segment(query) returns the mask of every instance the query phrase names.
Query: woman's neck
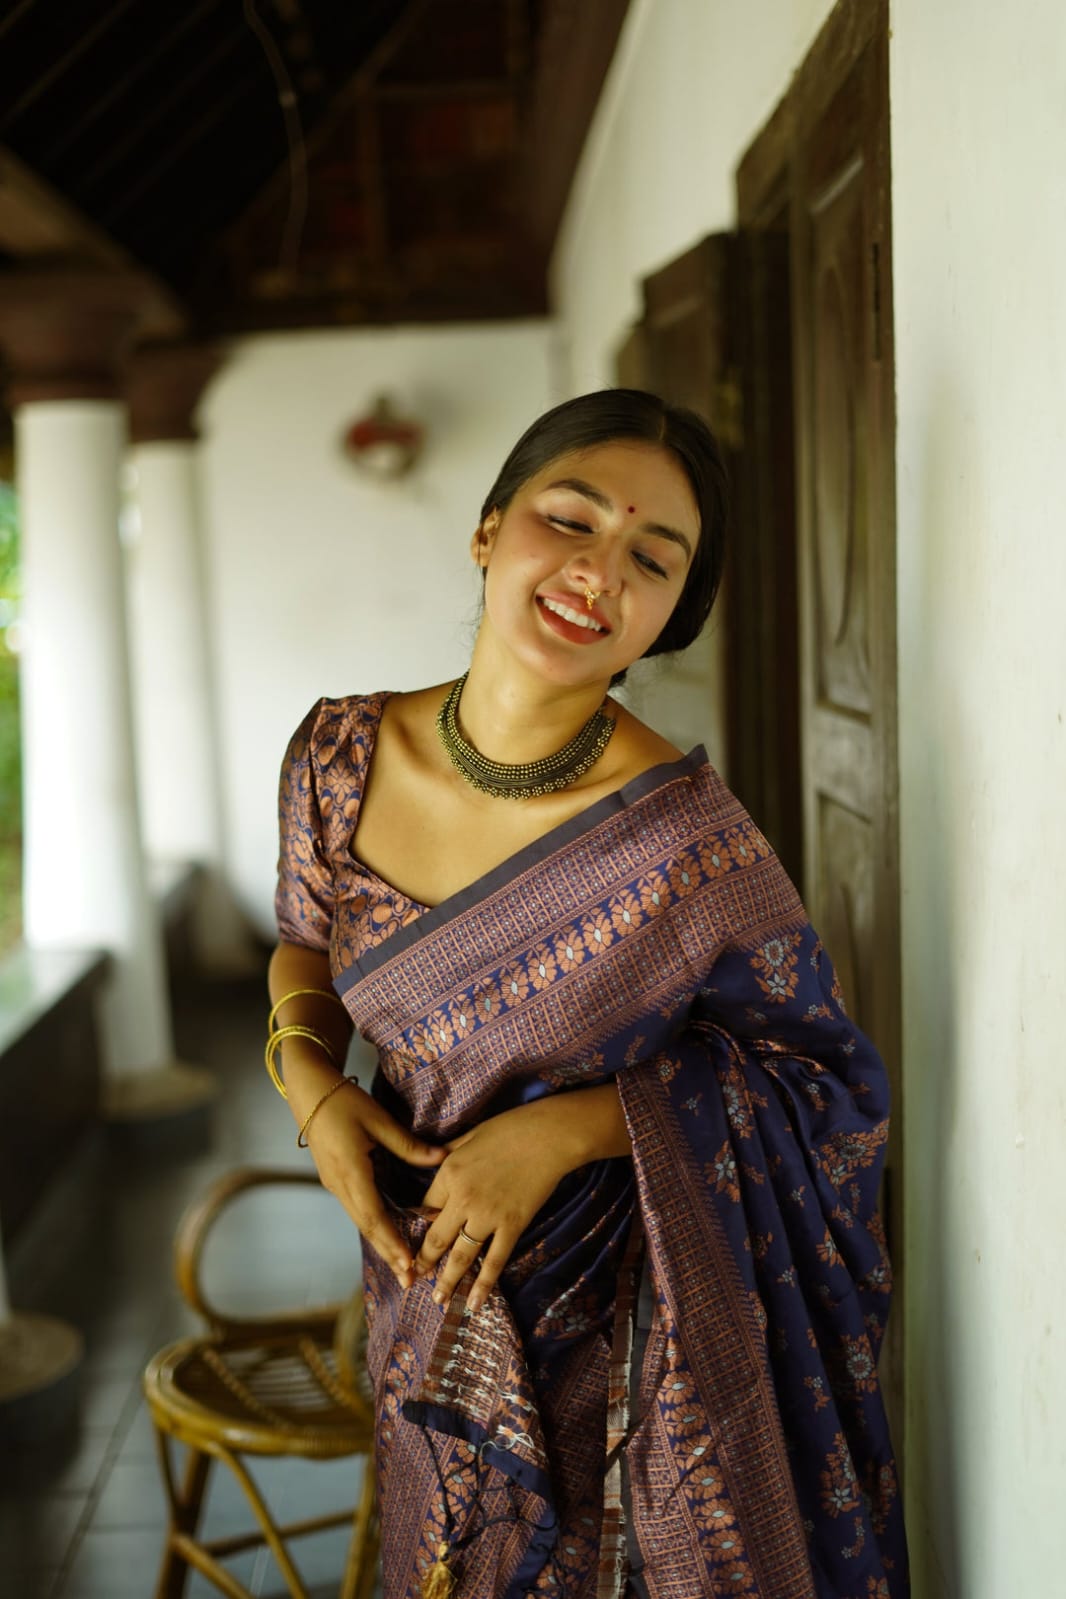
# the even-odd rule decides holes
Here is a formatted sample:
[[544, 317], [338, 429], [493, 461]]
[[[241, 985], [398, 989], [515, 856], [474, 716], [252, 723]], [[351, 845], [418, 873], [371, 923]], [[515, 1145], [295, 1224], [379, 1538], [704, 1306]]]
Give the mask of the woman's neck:
[[604, 683], [577, 686], [553, 684], [524, 670], [518, 662], [493, 660], [478, 640], [458, 711], [463, 734], [485, 757], [511, 765], [538, 760], [565, 746], [602, 704], [608, 686]]

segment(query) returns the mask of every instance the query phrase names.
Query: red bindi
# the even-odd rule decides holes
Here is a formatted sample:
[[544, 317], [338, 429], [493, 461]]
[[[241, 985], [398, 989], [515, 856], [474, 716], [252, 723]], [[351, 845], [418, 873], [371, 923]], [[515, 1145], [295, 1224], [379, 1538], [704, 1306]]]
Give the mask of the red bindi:
[[635, 506], [631, 505], [628, 508], [628, 512], [631, 514], [635, 512]]

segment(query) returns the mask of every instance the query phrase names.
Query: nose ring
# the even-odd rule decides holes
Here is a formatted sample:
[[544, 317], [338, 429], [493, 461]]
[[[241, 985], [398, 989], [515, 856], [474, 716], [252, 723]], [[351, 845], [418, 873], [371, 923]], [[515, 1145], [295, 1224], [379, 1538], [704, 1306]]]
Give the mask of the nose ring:
[[589, 588], [585, 588], [584, 595], [587, 609], [591, 612], [596, 599], [598, 599], [601, 591], [592, 592]]

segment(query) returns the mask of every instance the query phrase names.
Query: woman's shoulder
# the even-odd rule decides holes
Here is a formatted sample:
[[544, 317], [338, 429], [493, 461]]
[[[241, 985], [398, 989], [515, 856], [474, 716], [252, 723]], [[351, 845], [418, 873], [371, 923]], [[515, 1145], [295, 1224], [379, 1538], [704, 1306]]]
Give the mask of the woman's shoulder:
[[384, 704], [390, 696], [389, 690], [370, 693], [355, 693], [339, 696], [321, 696], [313, 703], [300, 722], [293, 739], [303, 744], [308, 753], [316, 757], [331, 753], [340, 745], [365, 736], [379, 722]]
[[607, 748], [613, 757], [614, 769], [610, 776], [616, 786], [620, 787], [647, 777], [669, 776], [672, 768], [677, 776], [702, 774], [702, 780], [720, 781], [709, 762], [702, 744], [685, 751], [637, 717], [628, 708], [611, 701], [617, 727]]

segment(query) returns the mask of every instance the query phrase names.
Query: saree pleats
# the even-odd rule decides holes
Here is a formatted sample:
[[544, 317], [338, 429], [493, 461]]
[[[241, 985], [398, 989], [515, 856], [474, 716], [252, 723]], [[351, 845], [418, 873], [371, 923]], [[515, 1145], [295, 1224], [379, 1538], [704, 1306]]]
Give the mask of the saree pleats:
[[[293, 745], [282, 789], [282, 835], [296, 840], [278, 906], [289, 927], [319, 923], [326, 887], [316, 879], [301, 910], [301, 871], [332, 869], [336, 912], [329, 936], [337, 991], [380, 1057], [375, 1093], [420, 1138], [448, 1140], [497, 1111], [578, 1085], [617, 1081], [634, 1156], [585, 1166], [565, 1180], [526, 1231], [496, 1289], [476, 1317], [466, 1312], [465, 1283], [445, 1313], [433, 1304], [429, 1280], [404, 1291], [369, 1247], [364, 1263], [377, 1413], [385, 1599], [415, 1599], [443, 1544], [459, 1599], [518, 1599], [523, 1594], [622, 1599], [634, 1569], [648, 1598], [903, 1599], [908, 1590], [900, 1498], [875, 1367], [890, 1296], [890, 1274], [875, 1205], [889, 1115], [885, 1071], [871, 1044], [849, 1019], [829, 961], [775, 855], [700, 752], [640, 777], [440, 907], [403, 907], [387, 884], [388, 932], [374, 936], [374, 882], [347, 849], [380, 701], [322, 702]], [[378, 1180], [412, 1249], [429, 1225], [420, 1208], [430, 1177], [382, 1157]], [[642, 1262], [651, 1284], [651, 1325], [634, 1346], [633, 1311]], [[329, 817], [308, 807], [327, 791]]]

